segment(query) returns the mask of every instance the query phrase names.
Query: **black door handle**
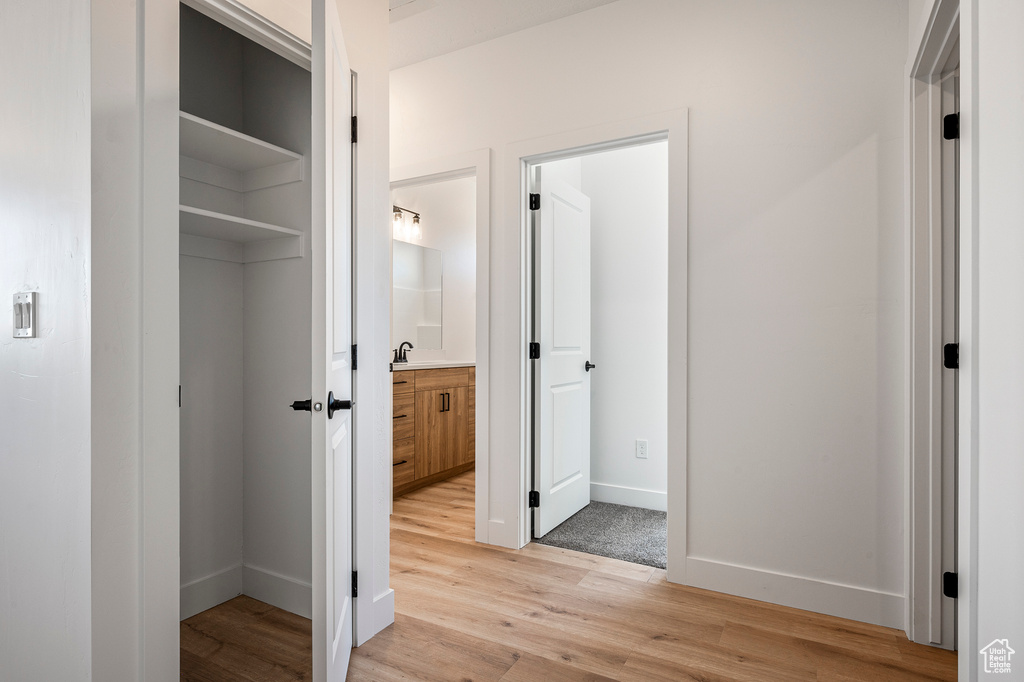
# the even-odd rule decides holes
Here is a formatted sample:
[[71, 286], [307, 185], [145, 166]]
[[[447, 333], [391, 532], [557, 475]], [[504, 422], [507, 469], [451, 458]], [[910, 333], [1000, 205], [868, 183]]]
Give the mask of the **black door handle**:
[[585, 364], [585, 371], [589, 372], [591, 369], [596, 368], [596, 365], [591, 363], [588, 359]]
[[307, 400], [295, 401], [291, 404], [291, 408], [296, 411], [312, 411], [312, 403], [311, 398]]
[[352, 408], [354, 404], [351, 400], [339, 400], [334, 398], [333, 391], [330, 391], [328, 397], [328, 406], [327, 410], [329, 419], [333, 417], [334, 412], [342, 410], [348, 410]]

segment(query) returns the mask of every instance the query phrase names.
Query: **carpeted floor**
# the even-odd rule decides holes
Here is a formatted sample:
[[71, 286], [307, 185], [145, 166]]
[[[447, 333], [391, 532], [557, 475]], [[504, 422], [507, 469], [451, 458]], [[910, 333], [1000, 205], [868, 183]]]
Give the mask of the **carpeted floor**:
[[539, 543], [627, 561], [665, 569], [667, 556], [666, 539], [666, 512], [599, 502], [592, 502], [543, 537], [534, 540]]

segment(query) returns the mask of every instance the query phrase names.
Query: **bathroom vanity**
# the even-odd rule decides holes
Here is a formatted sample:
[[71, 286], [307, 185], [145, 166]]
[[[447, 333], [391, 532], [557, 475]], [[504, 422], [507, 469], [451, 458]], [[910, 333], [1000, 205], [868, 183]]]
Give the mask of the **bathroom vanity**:
[[393, 371], [393, 488], [395, 497], [474, 468], [475, 457], [475, 365], [468, 364], [416, 363], [407, 365], [394, 364]]

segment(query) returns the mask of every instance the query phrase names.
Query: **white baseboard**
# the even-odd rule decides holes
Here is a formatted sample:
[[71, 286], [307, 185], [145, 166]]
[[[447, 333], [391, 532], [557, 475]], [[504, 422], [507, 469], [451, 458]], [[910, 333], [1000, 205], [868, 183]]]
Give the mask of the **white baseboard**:
[[591, 500], [601, 502], [637, 507], [659, 511], [667, 511], [667, 493], [603, 483], [590, 482]]
[[243, 593], [243, 566], [239, 564], [190, 582], [180, 587], [180, 619], [183, 620], [216, 606]]
[[298, 615], [308, 618], [312, 618], [312, 585], [268, 570], [245, 564], [243, 578], [243, 591], [246, 595]]
[[685, 583], [692, 586], [777, 604], [903, 630], [905, 626], [905, 598], [900, 595], [864, 588], [822, 581], [704, 559], [686, 558]]

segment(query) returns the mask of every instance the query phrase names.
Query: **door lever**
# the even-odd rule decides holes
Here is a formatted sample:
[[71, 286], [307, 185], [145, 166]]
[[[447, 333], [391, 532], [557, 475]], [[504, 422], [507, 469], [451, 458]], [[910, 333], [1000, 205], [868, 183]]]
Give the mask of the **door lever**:
[[334, 397], [333, 391], [330, 391], [328, 397], [328, 403], [327, 410], [329, 419], [333, 417], [334, 412], [342, 410], [348, 410], [352, 408], [354, 404], [354, 402], [350, 400], [339, 400]]
[[300, 411], [321, 412], [323, 408], [322, 403], [318, 402], [314, 404], [311, 399], [309, 400], [295, 401], [289, 406], [296, 411]]
[[585, 364], [585, 371], [589, 372], [591, 369], [596, 368], [596, 365], [591, 363], [588, 359]]

